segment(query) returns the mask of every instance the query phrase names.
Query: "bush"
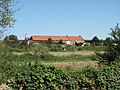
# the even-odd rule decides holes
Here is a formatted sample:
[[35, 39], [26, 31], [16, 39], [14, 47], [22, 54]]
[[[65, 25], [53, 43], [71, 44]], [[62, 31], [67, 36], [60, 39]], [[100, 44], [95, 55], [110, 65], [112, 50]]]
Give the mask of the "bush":
[[78, 47], [74, 45], [65, 45], [66, 51], [77, 51], [78, 49]]
[[[30, 65], [25, 65], [25, 67], [22, 66], [21, 69], [20, 67], [16, 67], [20, 69], [18, 71], [15, 66], [9, 66], [9, 64], [7, 64], [8, 66], [4, 71], [7, 77], [2, 77], [5, 75], [3, 74], [1, 78], [5, 78], [5, 80], [9, 80], [12, 79], [9, 85], [10, 85], [14, 88], [12, 89], [18, 89], [22, 88], [24, 90], [31, 90], [33, 89], [38, 90], [36, 89], [45, 90], [120, 90], [120, 62], [115, 62], [114, 64], [113, 62], [111, 66], [106, 66], [99, 68], [95, 68], [97, 69], [88, 66], [82, 69], [76, 71], [76, 70], [70, 71], [63, 70], [56, 68], [53, 66], [47, 66], [41, 65], [36, 63], [35, 65], [29, 64]], [[12, 78], [10, 78], [10, 75], [12, 75]], [[10, 69], [8, 68], [11, 67]], [[8, 76], [7, 74], [8, 72]], [[13, 77], [14, 75], [14, 79]]]
[[99, 90], [99, 85], [97, 79], [98, 74], [98, 70], [89, 66], [86, 67], [81, 70], [73, 72], [70, 72], [70, 76], [72, 77], [73, 81], [74, 84], [76, 88], [74, 89], [77, 90]]
[[99, 84], [101, 88], [99, 89], [104, 90], [120, 90], [120, 62], [114, 62], [110, 65], [112, 66], [103, 67], [100, 72], [99, 71], [98, 78]]
[[44, 44], [40, 44], [38, 45], [34, 45], [34, 47], [32, 48], [34, 52], [34, 54], [32, 55], [39, 56], [43, 56], [48, 55], [48, 49]]
[[63, 47], [59, 44], [47, 44], [47, 46], [49, 49], [49, 51], [53, 51], [58, 52], [59, 51], [63, 51], [62, 48]]
[[[52, 66], [46, 67], [43, 65], [33, 65], [35, 66], [31, 66], [29, 67], [27, 72], [22, 72], [17, 74], [15, 77], [14, 81], [12, 83], [12, 87], [15, 89], [20, 89], [22, 87], [23, 90], [34, 90], [32, 89], [38, 90], [36, 89], [45, 90], [57, 90], [61, 88], [69, 88], [67, 89], [72, 90], [71, 87], [70, 83], [69, 82], [70, 79], [64, 71], [57, 69], [56, 68]], [[70, 85], [69, 87], [67, 86]]]

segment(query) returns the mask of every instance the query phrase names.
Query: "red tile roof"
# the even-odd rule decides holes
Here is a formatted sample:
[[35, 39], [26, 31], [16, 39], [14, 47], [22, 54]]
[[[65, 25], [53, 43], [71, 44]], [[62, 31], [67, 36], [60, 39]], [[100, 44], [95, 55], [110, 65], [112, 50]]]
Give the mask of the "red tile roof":
[[31, 39], [34, 40], [49, 40], [47, 39], [51, 37], [48, 36], [31, 36]]
[[69, 40], [73, 41], [72, 40], [74, 41], [75, 40], [85, 41], [84, 40], [81, 36], [68, 36]]
[[63, 40], [68, 41], [69, 39], [65, 36], [51, 36], [49, 37], [53, 40]]
[[81, 37], [83, 36], [31, 36], [31, 40], [41, 40], [45, 41], [49, 39], [47, 38], [50, 38], [55, 41], [58, 40], [59, 40], [70, 41], [68, 40], [73, 41], [71, 40], [75, 41], [76, 40], [83, 41], [85, 40]]

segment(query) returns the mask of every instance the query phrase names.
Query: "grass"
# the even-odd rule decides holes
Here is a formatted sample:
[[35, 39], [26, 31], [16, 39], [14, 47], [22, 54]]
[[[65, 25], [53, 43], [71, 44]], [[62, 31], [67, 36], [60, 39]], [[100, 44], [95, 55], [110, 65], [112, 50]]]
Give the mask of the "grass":
[[76, 54], [79, 55], [86, 56], [93, 55], [94, 54], [95, 56], [95, 52], [93, 51], [81, 50], [83, 51], [78, 51], [72, 52], [68, 51], [70, 52], [49, 52], [51, 55], [56, 56], [68, 56]]
[[53, 66], [65, 69], [69, 69], [67, 68], [72, 69], [77, 69], [86, 67], [86, 66], [99, 67], [98, 61], [80, 61], [78, 62], [42, 62], [42, 64], [47, 65], [53, 65]]

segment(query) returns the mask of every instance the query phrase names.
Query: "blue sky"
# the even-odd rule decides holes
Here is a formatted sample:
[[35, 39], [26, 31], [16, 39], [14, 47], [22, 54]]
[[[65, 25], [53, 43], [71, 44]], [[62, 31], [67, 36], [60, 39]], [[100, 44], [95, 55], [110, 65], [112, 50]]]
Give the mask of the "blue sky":
[[91, 39], [95, 36], [98, 36], [98, 38], [103, 39], [107, 37], [109, 32], [110, 32], [110, 27], [113, 27], [117, 24], [115, 23], [120, 23], [120, 0], [18, 0], [21, 2], [17, 5], [17, 9], [18, 8], [22, 6], [21, 10], [17, 12], [15, 16], [17, 20], [15, 24], [14, 28], [12, 28], [9, 34], [13, 34], [17, 35], [19, 39], [24, 39], [25, 34], [29, 35], [27, 36], [38, 35], [79, 35], [83, 36], [83, 38], [87, 39]]

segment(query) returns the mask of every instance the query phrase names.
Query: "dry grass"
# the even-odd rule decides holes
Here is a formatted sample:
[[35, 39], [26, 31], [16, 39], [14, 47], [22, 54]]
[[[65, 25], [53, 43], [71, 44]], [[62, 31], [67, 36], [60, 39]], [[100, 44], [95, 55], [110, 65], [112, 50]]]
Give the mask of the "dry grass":
[[87, 66], [98, 67], [99, 67], [98, 61], [81, 61], [79, 62], [44, 62], [41, 64], [47, 65], [51, 65], [61, 68], [73, 68], [71, 69], [83, 68]]
[[52, 55], [57, 56], [68, 56], [72, 54], [76, 54], [85, 56], [90, 55], [92, 55], [96, 53], [93, 51], [89, 51], [83, 50], [85, 51], [81, 51], [71, 52], [48, 52]]

